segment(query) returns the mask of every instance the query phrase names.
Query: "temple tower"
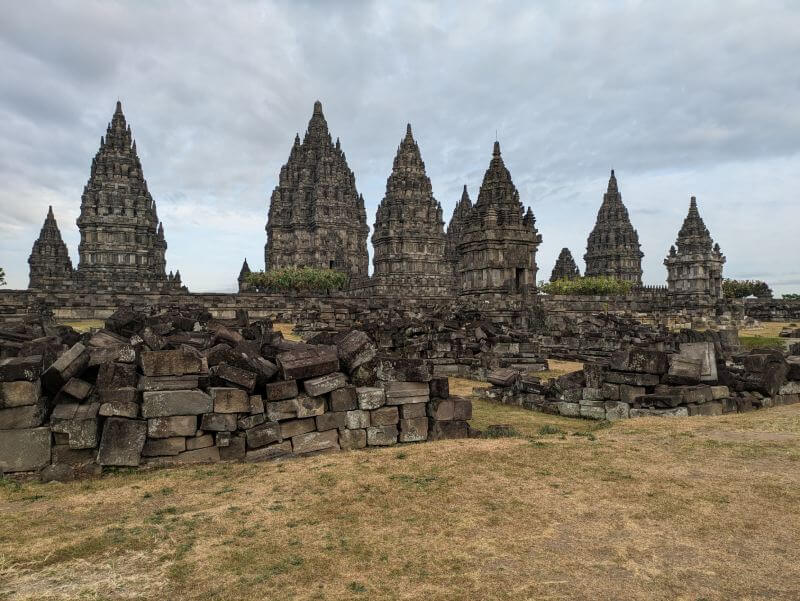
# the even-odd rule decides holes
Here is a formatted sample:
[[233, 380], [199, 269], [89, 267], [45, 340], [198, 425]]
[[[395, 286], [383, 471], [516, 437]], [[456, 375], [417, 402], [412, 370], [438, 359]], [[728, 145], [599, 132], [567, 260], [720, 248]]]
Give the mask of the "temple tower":
[[374, 294], [400, 296], [408, 295], [410, 291], [419, 296], [447, 296], [452, 282], [452, 270], [445, 260], [445, 241], [444, 226], [441, 206], [433, 196], [431, 184], [409, 123], [404, 137], [398, 148], [391, 173], [387, 180], [385, 195], [377, 209], [372, 241], [374, 250], [374, 270], [371, 284]]
[[336, 269], [349, 274], [352, 284], [367, 277], [368, 273], [367, 235], [368, 231], [363, 197], [357, 191], [353, 172], [349, 168], [338, 139], [333, 144], [320, 102], [316, 101], [302, 144], [297, 135], [287, 162], [281, 169], [278, 184], [271, 196], [266, 227], [265, 265], [267, 270], [292, 266]]
[[493, 296], [505, 296], [511, 294], [527, 295], [535, 291], [537, 269], [535, 254], [542, 239], [535, 226], [535, 218], [530, 208], [525, 212], [517, 190], [502, 159], [499, 142], [495, 142], [492, 159], [483, 179], [476, 203], [464, 223], [459, 247], [459, 270], [462, 295]]
[[252, 272], [249, 266], [246, 258], [245, 258], [238, 277], [237, 279], [239, 292], [244, 292], [250, 290], [251, 288], [250, 284], [247, 281], [247, 276]]
[[569, 249], [567, 248], [562, 248], [550, 277], [550, 283], [562, 279], [576, 279], [580, 277], [580, 273], [578, 268]]
[[179, 281], [167, 279], [165, 255], [167, 244], [164, 237], [163, 225], [159, 222], [155, 202], [149, 192], [130, 127], [126, 122], [120, 102], [117, 102], [116, 109], [91, 166], [91, 173], [81, 198], [81, 211], [76, 223], [80, 231], [79, 258], [77, 280], [81, 286], [97, 290], [143, 291], [181, 288]]
[[73, 273], [72, 263], [66, 246], [62, 239], [51, 205], [38, 238], [34, 243], [28, 262], [30, 267], [29, 278], [29, 289], [60, 289], [68, 287], [72, 283]]
[[614, 170], [611, 170], [607, 191], [604, 196], [594, 228], [588, 237], [587, 252], [584, 256], [586, 263], [586, 277], [603, 276], [631, 282], [638, 286], [642, 284], [642, 273], [641, 260], [644, 255], [641, 251], [637, 232], [631, 224], [627, 210], [622, 201], [622, 197], [619, 192]]
[[450, 263], [454, 274], [458, 274], [459, 255], [458, 246], [461, 239], [464, 224], [468, 216], [472, 209], [472, 203], [467, 190], [467, 186], [464, 185], [461, 197], [455, 207], [451, 218], [448, 224], [445, 239], [445, 258]]
[[720, 249], [719, 245], [714, 243], [698, 211], [696, 199], [693, 195], [690, 201], [689, 211], [678, 234], [676, 244], [671, 247], [668, 255], [664, 262], [668, 272], [667, 280], [669, 293], [675, 297], [687, 300], [704, 296], [714, 299], [721, 299], [723, 295], [722, 288], [722, 277], [723, 265], [726, 260]]

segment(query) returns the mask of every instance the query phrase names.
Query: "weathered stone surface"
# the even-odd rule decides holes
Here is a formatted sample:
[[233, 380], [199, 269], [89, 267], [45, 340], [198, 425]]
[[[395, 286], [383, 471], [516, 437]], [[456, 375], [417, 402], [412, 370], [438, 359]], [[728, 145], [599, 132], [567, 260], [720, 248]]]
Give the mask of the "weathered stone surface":
[[669, 366], [667, 353], [662, 351], [637, 348], [615, 351], [611, 357], [610, 368], [615, 371], [645, 373], [659, 375], [667, 373]]
[[229, 446], [232, 436], [232, 432], [216, 432], [215, 435], [215, 443], [217, 447], [223, 448]]
[[149, 391], [143, 393], [142, 416], [146, 418], [179, 415], [196, 415], [213, 412], [213, 402], [211, 396], [199, 390], [174, 390], [172, 391]]
[[140, 353], [140, 365], [145, 376], [181, 376], [187, 374], [200, 374], [203, 370], [202, 358], [192, 353], [182, 350], [168, 350], [164, 351], [152, 351]]
[[280, 381], [266, 384], [265, 389], [265, 397], [267, 401], [278, 401], [287, 399], [291, 399], [298, 396], [298, 388], [296, 380], [290, 380]]
[[280, 432], [281, 438], [286, 439], [302, 434], [316, 430], [315, 418], [305, 418], [286, 421], [280, 423]]
[[674, 407], [676, 408], [664, 409], [636, 408], [630, 408], [630, 418], [641, 417], [655, 416], [662, 417], [684, 417], [688, 416], [688, 409], [685, 407]]
[[315, 417], [317, 431], [323, 431], [333, 429], [340, 429], [346, 427], [346, 412], [328, 412]]
[[713, 400], [719, 400], [727, 398], [731, 396], [729, 388], [726, 386], [710, 386], [711, 391]]
[[59, 394], [64, 394], [79, 401], [85, 400], [89, 395], [92, 389], [92, 385], [90, 383], [78, 378], [73, 377], [63, 386], [59, 392]]
[[577, 403], [563, 401], [559, 401], [557, 404], [559, 414], [563, 416], [570, 417], [580, 417], [580, 408], [581, 406]]
[[214, 463], [220, 461], [220, 448], [213, 446], [185, 451], [176, 456], [177, 462], [183, 464]]
[[431, 398], [447, 398], [450, 396], [449, 387], [449, 378], [445, 377], [433, 377], [429, 383], [429, 394]]
[[148, 438], [145, 443], [141, 453], [143, 457], [166, 456], [174, 456], [186, 450], [186, 438], [182, 437], [171, 437], [162, 439], [152, 438]]
[[686, 404], [690, 403], [699, 404], [713, 400], [713, 394], [710, 386], [704, 385], [697, 385], [695, 386], [683, 386], [678, 388], [677, 391], [680, 395], [681, 403]]
[[653, 374], [622, 372], [608, 371], [605, 376], [607, 382], [618, 384], [626, 384], [630, 386], [654, 386], [659, 384], [659, 377]]
[[241, 460], [245, 458], [246, 450], [246, 439], [244, 435], [235, 435], [230, 437], [229, 445], [226, 447], [219, 447], [220, 458], [225, 461], [234, 460]]
[[582, 400], [588, 400], [592, 401], [603, 400], [602, 389], [600, 388], [587, 388], [582, 388]]
[[365, 410], [377, 409], [386, 403], [385, 393], [382, 388], [368, 387], [360, 387], [356, 389], [358, 400], [358, 405], [360, 409]]
[[213, 401], [214, 413], [249, 413], [250, 409], [250, 401], [249, 396], [244, 390], [236, 388], [225, 388], [211, 387], [209, 392]]
[[246, 431], [247, 448], [250, 449], [258, 448], [274, 442], [278, 442], [282, 440], [280, 429], [280, 425], [276, 422], [265, 422]]
[[53, 393], [61, 389], [69, 379], [80, 375], [88, 365], [89, 357], [89, 353], [86, 347], [82, 343], [78, 342], [72, 346], [69, 350], [62, 354], [46, 369], [42, 375], [42, 384], [47, 391]]
[[495, 386], [504, 387], [509, 387], [513, 385], [519, 377], [520, 373], [516, 370], [510, 369], [497, 369], [487, 373], [487, 381]]
[[0, 381], [5, 382], [16, 381], [20, 380], [33, 381], [38, 380], [42, 370], [42, 355], [35, 355], [0, 359]]
[[428, 435], [428, 419], [425, 417], [416, 417], [418, 418], [402, 419], [399, 422], [400, 431], [399, 436], [399, 442], [417, 442], [426, 440]]
[[[194, 450], [213, 446], [215, 443], [214, 437], [210, 434], [202, 434], [204, 435], [187, 438], [185, 440], [185, 450]], [[230, 441], [228, 441], [229, 445]]]
[[632, 386], [624, 384], [620, 384], [618, 390], [618, 397], [620, 401], [630, 404], [638, 397], [646, 394], [645, 388], [641, 386]]
[[297, 418], [297, 404], [294, 399], [285, 400], [265, 403], [266, 416], [269, 421], [276, 421]]
[[344, 369], [349, 372], [363, 364], [371, 360], [376, 356], [377, 350], [374, 344], [370, 339], [365, 332], [357, 330], [351, 330], [337, 342], [336, 346], [339, 359]]
[[77, 475], [74, 467], [66, 464], [53, 464], [45, 467], [40, 473], [40, 480], [42, 483], [57, 482], [68, 482], [74, 480]]
[[194, 436], [197, 429], [197, 418], [193, 415], [178, 415], [180, 416], [157, 417], [147, 420], [147, 436], [151, 438], [162, 438], [177, 437]]
[[239, 368], [226, 363], [222, 363], [215, 367], [214, 375], [226, 381], [241, 387], [245, 390], [251, 393], [255, 389], [257, 378], [256, 373]]
[[370, 424], [370, 416], [368, 411], [362, 410], [353, 410], [351, 411], [347, 411], [345, 415], [345, 427], [348, 429], [362, 429], [368, 427]]
[[51, 452], [51, 436], [50, 429], [46, 427], [38, 427], [36, 428], [11, 430], [0, 432], [0, 465], [4, 471], [11, 473], [37, 470], [42, 468], [50, 462]]
[[339, 361], [335, 347], [317, 346], [308, 346], [281, 353], [277, 356], [278, 365], [285, 380], [294, 379], [305, 379], [325, 375], [339, 370]]
[[208, 413], [202, 415], [200, 429], [206, 431], [216, 432], [223, 431], [235, 431], [237, 424], [237, 415], [232, 413]]
[[448, 421], [454, 419], [455, 402], [450, 399], [433, 399], [428, 404], [428, 415], [436, 421]]
[[723, 404], [718, 401], [713, 401], [711, 402], [706, 402], [702, 404], [688, 404], [686, 407], [689, 416], [701, 415], [704, 416], [723, 415]]
[[469, 438], [469, 427], [466, 421], [438, 421], [431, 419], [429, 422], [429, 429], [428, 440], [456, 439]]
[[5, 382], [0, 381], [0, 409], [33, 405], [38, 404], [41, 394], [40, 382], [38, 379], [33, 381], [24, 380]]
[[99, 410], [99, 416], [110, 417], [115, 416], [119, 417], [134, 418], [138, 417], [139, 411], [139, 406], [137, 403], [127, 402], [107, 402], [101, 404]]
[[370, 411], [370, 424], [373, 426], [385, 426], [398, 424], [399, 418], [399, 414], [397, 406], [386, 406]]
[[609, 400], [620, 400], [621, 396], [620, 389], [621, 385], [612, 383], [604, 382], [602, 386], [602, 394], [604, 399]]
[[375, 361], [375, 374], [378, 380], [389, 382], [393, 381], [416, 382], [429, 382], [433, 376], [433, 367], [431, 363], [420, 359], [395, 358], [391, 357], [378, 357]]
[[310, 396], [314, 397], [322, 395], [343, 387], [347, 384], [347, 378], [343, 373], [337, 372], [314, 378], [305, 381], [304, 386], [305, 392]]
[[324, 414], [325, 409], [324, 397], [310, 397], [304, 394], [300, 394], [297, 398], [293, 400], [296, 406], [296, 413], [298, 418], [311, 417]]
[[90, 355], [88, 367], [96, 367], [109, 362], [128, 363], [134, 363], [136, 359], [136, 350], [134, 346], [125, 342], [124, 344], [117, 344], [107, 347], [96, 347], [90, 348]]
[[782, 395], [800, 394], [800, 382], [796, 381], [789, 381], [782, 385], [779, 390], [779, 394]]
[[35, 405], [30, 405], [0, 409], [0, 430], [23, 429], [29, 429], [38, 427], [42, 424], [45, 414], [44, 407], [40, 402]]
[[347, 385], [347, 386], [334, 390], [330, 394], [329, 403], [331, 411], [348, 411], [358, 408], [358, 398], [355, 386]]
[[399, 405], [413, 403], [424, 403], [430, 400], [429, 387], [428, 383], [422, 382], [386, 382], [385, 387], [386, 405]]
[[472, 419], [472, 401], [469, 399], [465, 399], [461, 397], [455, 397], [450, 397], [450, 399], [453, 403], [453, 420], [464, 421]]
[[412, 404], [399, 405], [401, 419], [411, 419], [423, 417], [427, 417], [427, 405], [423, 403], [416, 403]]
[[264, 414], [265, 410], [263, 398], [259, 395], [251, 395], [249, 398], [250, 407], [250, 411], [251, 415]]
[[291, 439], [292, 445], [293, 454], [302, 454], [320, 451], [330, 449], [339, 449], [338, 434], [338, 430], [330, 430], [323, 432], [309, 432], [295, 436]]
[[604, 380], [605, 373], [607, 369], [606, 365], [602, 363], [590, 362], [585, 362], [583, 369], [585, 379], [586, 387], [593, 388], [602, 388]]
[[141, 376], [138, 381], [137, 388], [142, 391], [179, 390], [188, 390], [198, 388], [199, 382], [199, 376], [195, 375], [185, 375], [183, 376]]
[[101, 402], [106, 403], [139, 403], [139, 392], [136, 388], [126, 387], [125, 388], [105, 389], [98, 391], [98, 397]]
[[105, 363], [100, 366], [98, 373], [96, 385], [98, 389], [133, 388], [137, 387], [137, 378], [136, 369], [133, 364], [125, 363]]
[[365, 429], [339, 429], [339, 442], [341, 449], [345, 450], [366, 448], [367, 442], [367, 435]]
[[77, 467], [83, 466], [95, 462], [97, 454], [96, 449], [71, 449], [68, 444], [54, 444], [52, 447], [52, 463], [56, 464], [61, 463]]
[[252, 428], [266, 421], [266, 416], [263, 412], [238, 419], [237, 423], [238, 429], [245, 430]]
[[292, 454], [292, 445], [291, 441], [287, 440], [282, 442], [272, 444], [256, 449], [246, 451], [245, 460], [249, 462], [256, 462], [276, 459], [287, 456]]
[[390, 425], [386, 426], [371, 426], [367, 428], [367, 442], [368, 446], [387, 446], [396, 444], [398, 439], [398, 429], [396, 425]]
[[145, 442], [149, 425], [140, 420], [133, 420], [117, 417], [110, 417], [105, 420], [97, 460], [100, 465], [109, 466], [139, 466], [141, 455]]
[[629, 403], [617, 401], [605, 401], [604, 406], [606, 413], [605, 419], [609, 420], [609, 421], [629, 418], [630, 407]]
[[606, 418], [605, 402], [601, 401], [589, 401], [593, 404], [580, 404], [580, 416], [586, 418], [591, 419], [602, 420]]

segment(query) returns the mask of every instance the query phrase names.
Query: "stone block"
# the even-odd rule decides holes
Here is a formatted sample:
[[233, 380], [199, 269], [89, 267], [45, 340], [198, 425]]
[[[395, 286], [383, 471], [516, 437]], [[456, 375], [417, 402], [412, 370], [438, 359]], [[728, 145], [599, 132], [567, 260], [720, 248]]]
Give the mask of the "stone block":
[[605, 402], [601, 401], [590, 401], [591, 404], [580, 404], [580, 416], [589, 419], [602, 420], [606, 418]]
[[146, 418], [180, 415], [196, 415], [213, 412], [213, 402], [211, 396], [199, 390], [169, 390], [167, 391], [149, 391], [143, 393], [142, 416]]
[[137, 403], [129, 402], [108, 402], [100, 404], [99, 415], [105, 417], [114, 417], [137, 418], [139, 413], [139, 406]]
[[142, 450], [141, 455], [145, 457], [164, 456], [174, 456], [186, 450], [186, 438], [182, 437], [171, 437], [159, 439], [151, 438], [147, 439]]
[[269, 383], [265, 385], [265, 397], [267, 401], [277, 401], [291, 399], [297, 397], [299, 392], [296, 380], [288, 380]]
[[138, 381], [137, 388], [141, 391], [181, 390], [189, 390], [198, 388], [199, 384], [199, 376], [195, 375], [184, 375], [182, 376], [141, 376]]
[[316, 429], [319, 431], [324, 431], [332, 429], [342, 429], [346, 427], [346, 412], [342, 411], [343, 412], [327, 412], [316, 417]]
[[297, 416], [297, 405], [294, 399], [285, 400], [265, 403], [265, 408], [267, 419], [270, 421], [277, 421], [296, 418]]
[[317, 397], [343, 387], [347, 384], [346, 376], [339, 371], [307, 380], [304, 383], [305, 392], [312, 397]]
[[45, 414], [45, 409], [42, 403], [37, 404], [0, 409], [0, 430], [23, 429], [31, 429], [42, 425]]
[[365, 332], [357, 330], [348, 331], [336, 344], [337, 354], [344, 369], [350, 372], [361, 365], [370, 361], [376, 356], [377, 352], [376, 346]]
[[377, 379], [382, 381], [429, 382], [433, 376], [433, 366], [430, 362], [420, 359], [412, 359], [388, 357], [379, 357], [375, 359], [375, 375]]
[[345, 412], [345, 427], [348, 429], [362, 429], [368, 427], [370, 424], [370, 416], [368, 411], [362, 410], [353, 410]]
[[300, 394], [294, 401], [296, 406], [296, 413], [298, 418], [311, 417], [321, 415], [325, 412], [325, 402], [323, 397], [310, 397], [304, 394]]
[[260, 395], [252, 395], [249, 397], [250, 409], [250, 414], [253, 415], [261, 414], [265, 413], [265, 409], [263, 399]]
[[308, 379], [339, 371], [339, 361], [336, 349], [332, 347], [320, 346], [309, 346], [298, 348], [278, 354], [276, 358], [284, 380], [297, 379]]
[[605, 419], [610, 421], [629, 418], [630, 406], [628, 403], [619, 401], [606, 401], [604, 404], [606, 414]]
[[382, 388], [372, 387], [358, 387], [356, 390], [359, 408], [363, 410], [369, 410], [376, 409], [384, 405], [386, 401], [384, 390]]
[[113, 389], [103, 389], [98, 392], [98, 397], [102, 403], [139, 403], [139, 392], [136, 388], [128, 387], [123, 388]]
[[205, 434], [185, 439], [185, 450], [194, 450], [213, 446], [215, 443], [214, 437], [210, 434]]
[[789, 381], [781, 385], [779, 389], [778, 394], [783, 395], [800, 394], [800, 381]]
[[586, 362], [583, 369], [586, 386], [590, 388], [602, 388], [607, 367], [604, 363]]
[[214, 432], [227, 431], [232, 431], [236, 430], [237, 422], [237, 415], [232, 413], [208, 413], [202, 415], [201, 420], [200, 429], [204, 431]]
[[246, 440], [248, 449], [259, 448], [274, 442], [279, 442], [282, 440], [280, 426], [277, 422], [265, 422], [246, 431]]
[[384, 383], [386, 404], [391, 405], [398, 405], [416, 403], [427, 403], [430, 399], [429, 384], [425, 382], [400, 382], [394, 381]]
[[710, 402], [705, 402], [701, 404], [696, 404], [692, 403], [687, 405], [686, 407], [689, 416], [697, 416], [695, 415], [707, 416], [722, 415], [724, 408], [722, 402], [718, 401], [712, 401]]
[[[147, 436], [150, 438], [160, 438], [181, 437], [194, 436], [197, 430], [197, 417], [193, 415], [184, 415], [180, 416], [156, 417], [147, 420]], [[111, 419], [120, 419], [118, 418], [108, 418]]]
[[417, 403], [413, 404], [399, 405], [401, 419], [413, 419], [423, 417], [427, 418], [427, 405], [422, 403]]
[[605, 375], [606, 381], [615, 384], [625, 384], [631, 386], [654, 386], [659, 384], [659, 376], [652, 374], [625, 372], [608, 371]]
[[81, 342], [75, 344], [68, 350], [57, 358], [42, 374], [42, 383], [44, 388], [50, 393], [54, 393], [61, 389], [70, 378], [80, 376], [88, 365], [89, 357], [89, 353], [87, 349]]
[[136, 350], [134, 346], [125, 342], [124, 344], [117, 344], [107, 347], [92, 347], [88, 350], [90, 354], [89, 358], [88, 367], [96, 367], [106, 363], [116, 362], [119, 363], [134, 363], [136, 359]]
[[338, 430], [330, 430], [323, 432], [309, 432], [295, 436], [291, 439], [292, 445], [292, 450], [294, 454], [303, 454], [331, 449], [339, 450], [338, 434]]
[[556, 403], [558, 409], [558, 413], [563, 416], [570, 417], [580, 417], [580, 408], [581, 406], [577, 403], [562, 401]]
[[117, 417], [110, 417], [105, 420], [98, 455], [97, 462], [104, 466], [127, 466], [134, 467], [139, 465], [142, 451], [146, 440], [149, 425], [140, 420], [134, 420]]
[[711, 386], [712, 400], [721, 400], [727, 398], [731, 396], [729, 388], [726, 386]]
[[192, 450], [188, 450], [176, 456], [177, 462], [183, 464], [213, 463], [221, 461], [220, 451], [218, 447], [211, 446]]
[[648, 417], [652, 416], [661, 417], [688, 417], [688, 409], [685, 407], [677, 407], [673, 408], [664, 409], [646, 408], [630, 408], [630, 418], [641, 417]]
[[250, 409], [250, 401], [249, 396], [246, 391], [238, 388], [229, 388], [213, 387], [208, 390], [213, 401], [213, 409], [214, 413], [249, 413]]
[[402, 419], [399, 422], [400, 431], [399, 434], [399, 442], [417, 442], [427, 440], [428, 434], [428, 421], [427, 417], [416, 417], [418, 418]]
[[365, 448], [367, 444], [367, 437], [365, 429], [339, 429], [339, 442], [341, 449], [358, 449]]
[[620, 389], [620, 384], [607, 383], [603, 383], [602, 390], [603, 398], [607, 400], [621, 400]]
[[469, 399], [465, 399], [461, 397], [450, 397], [450, 399], [453, 403], [453, 419], [457, 421], [466, 421], [472, 419], [472, 401]]
[[98, 371], [96, 386], [100, 389], [135, 388], [137, 385], [137, 375], [135, 365], [128, 363], [106, 363], [101, 365]]
[[659, 376], [667, 373], [669, 366], [667, 353], [662, 351], [637, 348], [632, 348], [613, 352], [611, 357], [610, 366], [612, 370], [624, 372], [632, 372], [652, 374]]
[[454, 419], [455, 404], [452, 399], [433, 399], [427, 404], [428, 414], [431, 418], [437, 421], [449, 421]]
[[591, 388], [587, 387], [582, 389], [582, 400], [598, 401], [604, 399], [602, 392], [602, 388]]
[[257, 414], [251, 415], [238, 419], [237, 425], [239, 430], [246, 430], [254, 427], [263, 423], [267, 421], [266, 416], [264, 413]]
[[298, 435], [313, 431], [316, 429], [316, 423], [314, 418], [305, 418], [286, 421], [280, 423], [280, 434], [282, 439], [288, 439]]
[[450, 394], [449, 389], [449, 378], [445, 377], [433, 377], [429, 384], [429, 395], [433, 398], [440, 398], [444, 399], [449, 398]]
[[228, 382], [241, 387], [250, 393], [255, 389], [257, 378], [256, 373], [249, 371], [225, 363], [221, 363], [215, 367], [214, 375]]
[[0, 359], [0, 382], [6, 382], [23, 380], [28, 381], [34, 381], [38, 380], [42, 372], [42, 355], [33, 355], [29, 356], [15, 357]]
[[287, 440], [282, 442], [272, 444], [260, 448], [247, 451], [244, 458], [248, 462], [255, 462], [272, 460], [287, 456], [292, 454], [292, 445], [291, 441]]
[[645, 388], [640, 386], [632, 386], [624, 384], [619, 385], [619, 400], [628, 404], [633, 403], [637, 397], [647, 394]]
[[693, 386], [683, 386], [678, 389], [679, 393], [680, 393], [681, 403], [686, 404], [702, 404], [713, 400], [713, 394], [710, 386], [704, 385], [697, 385]]
[[353, 410], [358, 408], [358, 399], [355, 385], [347, 385], [347, 386], [334, 390], [330, 393], [329, 402], [331, 411], [346, 411]]
[[204, 365], [200, 356], [182, 349], [178, 350], [154, 351], [142, 352], [140, 356], [140, 363], [144, 376], [180, 376], [188, 374], [201, 374], [204, 370]]
[[51, 435], [49, 427], [36, 427], [38, 428], [19, 429], [0, 432], [0, 467], [7, 473], [39, 470], [49, 464], [51, 459]]
[[431, 419], [429, 421], [428, 440], [461, 439], [469, 437], [469, 427], [466, 421], [438, 421]]
[[56, 444], [52, 446], [52, 463], [66, 464], [74, 467], [86, 465], [95, 462], [97, 453], [95, 449], [71, 449], [68, 444]]
[[370, 424], [373, 426], [388, 426], [397, 424], [399, 420], [399, 412], [397, 406], [386, 406], [370, 411]]
[[232, 432], [217, 432], [215, 435], [215, 442], [216, 446], [221, 448], [229, 446], [232, 436]]
[[634, 399], [634, 405], [648, 408], [669, 408], [676, 407], [681, 403], [680, 394], [679, 392], [672, 394], [648, 394], [639, 396]]
[[246, 440], [245, 436], [231, 436], [228, 447], [219, 447], [219, 451], [221, 460], [240, 460], [245, 459], [246, 451]]
[[391, 425], [387, 426], [371, 426], [366, 429], [367, 433], [367, 446], [389, 446], [397, 443], [399, 431], [396, 425]]
[[505, 369], [498, 369], [490, 371], [487, 375], [487, 381], [492, 384], [499, 387], [508, 387], [513, 386], [519, 377], [520, 374], [517, 370], [504, 368]]
[[63, 386], [59, 392], [59, 394], [67, 395], [73, 399], [80, 401], [85, 400], [89, 395], [92, 389], [92, 384], [79, 378], [73, 377]]
[[0, 381], [0, 409], [34, 405], [38, 404], [41, 394], [40, 381], [37, 379], [33, 381], [22, 380], [5, 382]]

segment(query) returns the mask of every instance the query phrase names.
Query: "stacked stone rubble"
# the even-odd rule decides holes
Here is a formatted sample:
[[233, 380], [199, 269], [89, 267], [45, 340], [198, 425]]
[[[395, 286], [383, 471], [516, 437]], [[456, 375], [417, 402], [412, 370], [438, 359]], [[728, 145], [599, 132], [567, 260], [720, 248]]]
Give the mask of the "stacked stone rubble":
[[108, 318], [106, 328], [76, 339], [70, 330], [48, 340], [33, 339], [19, 348], [20, 352], [37, 351], [41, 354], [0, 359], [0, 462], [6, 472], [41, 471], [43, 479], [65, 479], [97, 473], [107, 466], [156, 466], [227, 460], [257, 461], [319, 452], [468, 436], [471, 401], [450, 397], [446, 379], [435, 378], [430, 362], [379, 356], [371, 338], [357, 329], [341, 333], [328, 345], [316, 345], [287, 341], [265, 321], [251, 322], [244, 312], [228, 322], [214, 321], [200, 308], [174, 308], [153, 314], [124, 309]]
[[568, 280], [575, 279], [580, 277], [580, 272], [568, 248], [562, 248], [550, 277], [550, 281], [553, 282], [559, 280]]
[[371, 284], [373, 294], [382, 295], [403, 296], [413, 289], [415, 296], [446, 296], [452, 288], [452, 270], [445, 260], [445, 240], [441, 206], [433, 196], [431, 184], [409, 124], [405, 136], [398, 148], [391, 174], [387, 180], [385, 195], [377, 210], [372, 240], [374, 251], [374, 269]]
[[368, 257], [366, 243], [368, 229], [363, 197], [357, 192], [354, 175], [348, 165], [338, 139], [333, 143], [322, 109], [321, 103], [317, 100], [303, 142], [297, 135], [287, 162], [281, 169], [278, 184], [272, 194], [266, 228], [265, 264], [267, 269], [294, 267], [332, 268], [349, 274], [352, 285], [364, 280], [368, 273]]
[[65, 243], [64, 243], [53, 213], [52, 206], [50, 206], [39, 236], [35, 242], [28, 260], [30, 268], [29, 289], [62, 289], [72, 284], [74, 274], [71, 260]]
[[642, 284], [642, 272], [641, 261], [643, 254], [640, 249], [638, 234], [631, 224], [627, 209], [622, 201], [614, 171], [612, 170], [607, 189], [597, 216], [596, 223], [587, 241], [587, 251], [584, 257], [586, 263], [585, 276], [590, 277], [603, 276], [631, 282], [638, 285]]

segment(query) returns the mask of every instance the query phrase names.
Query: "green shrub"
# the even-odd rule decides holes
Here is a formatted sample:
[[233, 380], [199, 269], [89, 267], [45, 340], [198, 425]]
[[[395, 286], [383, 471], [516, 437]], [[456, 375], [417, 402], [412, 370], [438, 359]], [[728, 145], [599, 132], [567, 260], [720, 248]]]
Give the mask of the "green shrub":
[[582, 277], [574, 279], [561, 279], [547, 283], [540, 283], [539, 288], [540, 291], [548, 294], [577, 296], [596, 295], [624, 295], [630, 292], [633, 287], [633, 283], [608, 277]]
[[4, 285], [6, 284], [4, 268], [0, 267], [0, 286]]
[[345, 289], [350, 279], [347, 274], [329, 269], [319, 269], [307, 267], [296, 268], [292, 267], [266, 271], [252, 272], [246, 276], [246, 282], [259, 292], [326, 292]]
[[760, 298], [772, 298], [773, 294], [766, 282], [758, 280], [742, 280], [724, 279], [722, 285], [723, 293], [726, 298], [743, 298], [751, 295]]
[[800, 294], [792, 293], [787, 293], [789, 294], [784, 294], [783, 293], [782, 298], [786, 300], [800, 300]]

